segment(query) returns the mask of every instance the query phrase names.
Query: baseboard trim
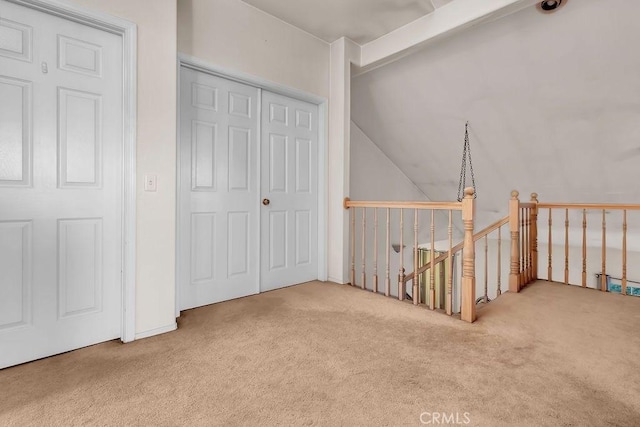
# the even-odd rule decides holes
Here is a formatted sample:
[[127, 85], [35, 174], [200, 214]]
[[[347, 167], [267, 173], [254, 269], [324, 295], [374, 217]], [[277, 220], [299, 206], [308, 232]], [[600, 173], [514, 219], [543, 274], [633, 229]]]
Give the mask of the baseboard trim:
[[329, 277], [328, 276], [327, 281], [332, 282], [339, 284], [345, 284], [348, 282], [342, 283], [340, 279]]
[[157, 335], [173, 331], [177, 329], [177, 322], [173, 322], [175, 323], [169, 325], [142, 332], [136, 333], [135, 338], [137, 340], [146, 338]]

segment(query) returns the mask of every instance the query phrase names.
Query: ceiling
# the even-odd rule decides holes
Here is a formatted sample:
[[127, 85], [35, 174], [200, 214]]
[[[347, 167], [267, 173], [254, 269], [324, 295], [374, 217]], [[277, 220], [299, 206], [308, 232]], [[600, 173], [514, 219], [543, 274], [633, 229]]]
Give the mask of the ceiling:
[[328, 42], [332, 42], [344, 36], [349, 38], [359, 44], [365, 44], [387, 33], [434, 11], [434, 7], [440, 7], [452, 0], [292, 0], [288, 1], [276, 0], [242, 0], [245, 2]]
[[541, 201], [639, 202], [640, 198], [640, 74], [640, 56], [633, 42], [640, 39], [640, 26], [636, 24], [640, 11], [640, 2], [624, 0], [582, 0], [570, 2], [556, 13], [545, 15], [531, 7], [494, 22], [477, 26], [434, 44], [408, 57], [354, 78], [352, 84], [352, 119], [387, 156], [432, 200], [454, 200], [457, 192], [466, 119], [470, 122], [470, 143], [478, 191], [478, 218], [481, 227], [505, 215], [510, 191], [518, 188], [526, 201], [532, 191], [539, 192]]

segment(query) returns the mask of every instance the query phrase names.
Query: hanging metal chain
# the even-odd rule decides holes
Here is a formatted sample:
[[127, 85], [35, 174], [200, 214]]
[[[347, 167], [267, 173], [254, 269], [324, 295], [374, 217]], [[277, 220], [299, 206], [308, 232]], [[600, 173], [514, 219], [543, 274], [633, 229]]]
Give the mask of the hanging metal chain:
[[472, 185], [474, 192], [474, 199], [477, 198], [477, 191], [475, 181], [474, 173], [472, 163], [468, 132], [468, 120], [465, 125], [465, 131], [464, 146], [462, 158], [462, 162], [460, 176], [457, 200], [461, 202], [464, 196], [464, 189], [466, 185], [466, 174], [467, 156], [469, 160], [469, 167], [471, 175]]

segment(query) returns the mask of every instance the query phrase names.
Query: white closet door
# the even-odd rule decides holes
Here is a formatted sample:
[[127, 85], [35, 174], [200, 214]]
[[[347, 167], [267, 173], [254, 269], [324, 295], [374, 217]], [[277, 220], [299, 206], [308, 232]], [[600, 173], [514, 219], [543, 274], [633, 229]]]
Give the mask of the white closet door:
[[259, 89], [183, 67], [180, 76], [180, 223], [179, 271], [180, 309], [186, 309], [258, 293], [259, 256], [258, 239], [259, 218], [258, 159], [258, 109]]
[[36, 359], [119, 337], [121, 333], [122, 185], [123, 134], [122, 113], [122, 37], [0, 0], [0, 368]]
[[265, 291], [317, 279], [318, 269], [318, 119], [318, 106], [283, 96], [263, 91], [262, 97], [261, 178], [262, 198], [266, 200], [261, 208], [261, 290]]

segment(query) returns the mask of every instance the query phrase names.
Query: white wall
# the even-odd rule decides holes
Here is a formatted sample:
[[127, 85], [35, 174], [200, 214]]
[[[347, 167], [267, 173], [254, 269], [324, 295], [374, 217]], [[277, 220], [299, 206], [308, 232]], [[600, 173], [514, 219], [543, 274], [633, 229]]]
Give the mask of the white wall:
[[352, 200], [380, 200], [403, 201], [429, 201], [425, 195], [371, 140], [352, 120], [351, 125], [350, 166], [350, 194]]
[[[138, 27], [137, 132], [137, 189], [136, 334], [146, 334], [152, 331], [170, 329], [175, 323], [175, 229], [176, 105], [176, 0], [66, 0], [89, 9], [107, 13], [136, 23]], [[157, 193], [143, 192], [143, 176], [148, 173], [157, 174]]]
[[470, 121], [470, 141], [478, 190], [478, 226], [483, 227], [505, 215], [510, 191], [520, 189], [522, 201], [529, 200], [528, 192], [537, 191], [542, 201], [631, 203], [640, 197], [637, 174], [640, 105], [637, 101], [640, 88], [640, 55], [629, 54], [629, 41], [640, 38], [636, 17], [640, 15], [640, 2], [620, 0], [600, 1], [599, 0], [569, 1], [559, 12], [545, 15], [538, 12], [533, 5], [505, 18], [460, 31], [454, 36], [437, 41], [419, 52], [355, 78], [352, 83], [352, 118], [394, 162], [432, 199], [450, 199], [456, 195], [462, 153], [465, 121]]
[[178, 0], [178, 51], [215, 65], [266, 79], [270, 81], [326, 98], [329, 98], [329, 44], [313, 36], [239, 0]]

